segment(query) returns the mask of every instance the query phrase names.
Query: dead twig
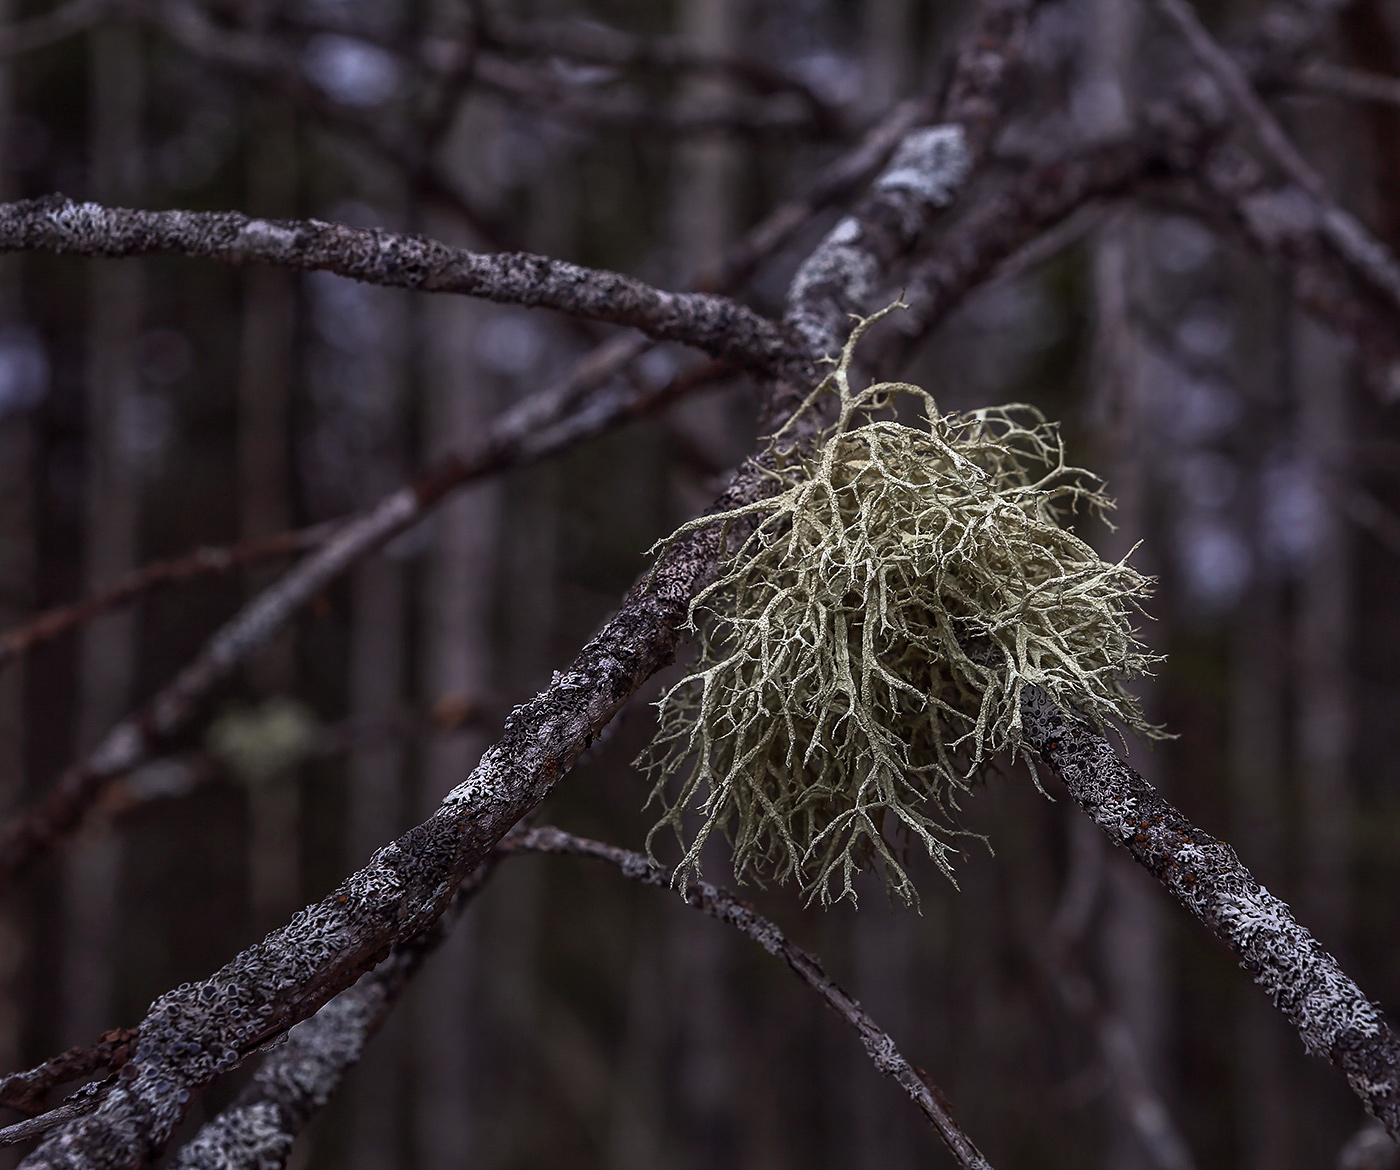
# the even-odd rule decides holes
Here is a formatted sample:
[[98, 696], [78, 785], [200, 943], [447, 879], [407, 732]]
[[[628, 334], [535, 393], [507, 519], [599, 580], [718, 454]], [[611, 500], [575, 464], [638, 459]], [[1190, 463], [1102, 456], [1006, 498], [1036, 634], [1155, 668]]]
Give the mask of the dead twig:
[[[795, 946], [776, 926], [730, 894], [704, 882], [691, 880], [680, 891], [687, 904], [739, 930], [774, 956], [783, 959], [797, 977], [814, 990], [860, 1037], [863, 1047], [880, 1072], [894, 1080], [920, 1109], [960, 1166], [970, 1170], [989, 1170], [989, 1163], [952, 1116], [948, 1101], [923, 1071], [916, 1068], [900, 1053], [893, 1039], [885, 1033], [859, 1004], [827, 975], [817, 958]], [[654, 887], [671, 890], [677, 886], [672, 871], [650, 861], [645, 855], [574, 835], [553, 827], [539, 827], [508, 838], [501, 846], [502, 852], [541, 852], [588, 857], [615, 865], [625, 876]]]

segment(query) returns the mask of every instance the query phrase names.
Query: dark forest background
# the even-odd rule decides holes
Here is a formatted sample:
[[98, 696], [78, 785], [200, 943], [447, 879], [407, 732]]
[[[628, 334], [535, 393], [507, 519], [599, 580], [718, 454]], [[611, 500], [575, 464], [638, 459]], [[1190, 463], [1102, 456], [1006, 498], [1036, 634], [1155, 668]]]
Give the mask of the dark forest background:
[[[448, 0], [231, 0], [190, 25], [175, 8], [86, 9], [70, 34], [22, 52], [0, 32], [0, 197], [64, 194], [128, 207], [226, 209], [417, 232], [482, 249], [524, 248], [679, 286], [900, 98], [926, 91], [972, 4], [910, 0], [541, 0], [478, 8]], [[1393, 1017], [1400, 999], [1400, 398], [1363, 385], [1345, 342], [1303, 313], [1251, 251], [1185, 200], [1095, 201], [976, 292], [899, 370], [950, 409], [1026, 400], [1064, 422], [1074, 460], [1107, 478], [1118, 529], [1085, 528], [1102, 549], [1158, 577], [1144, 636], [1164, 660], [1142, 697], [1176, 738], [1130, 756], [1197, 823], [1225, 838]], [[0, 908], [0, 1069], [21, 1068], [139, 1018], [154, 995], [207, 973], [336, 883], [463, 779], [511, 706], [539, 689], [614, 607], [655, 541], [701, 509], [754, 441], [751, 387], [733, 379], [554, 459], [471, 486], [325, 592], [215, 700], [178, 750], [122, 780], [75, 838], [23, 874]], [[0, 627], [7, 629], [150, 562], [328, 521], [372, 504], [439, 452], [560, 373], [608, 331], [544, 312], [173, 257], [115, 261], [17, 254], [0, 259]], [[522, 857], [501, 866], [292, 1159], [297, 1168], [526, 1170], [532, 1167], [899, 1170], [947, 1158], [914, 1110], [828, 1011], [761, 950], [672, 897], [575, 858]], [[965, 800], [960, 818], [995, 850], [969, 846], [953, 885], [916, 858], [922, 912], [893, 908], [873, 881], [856, 908], [809, 909], [783, 889], [743, 893], [825, 963], [949, 1095], [963, 1124], [999, 1168], [1156, 1166], [1285, 1170], [1331, 1166], [1364, 1117], [1341, 1079], [1314, 1059], [1225, 953], [1050, 785], [1042, 796], [1018, 764]], [[0, 666], [0, 805], [19, 807], [191, 657], [212, 630], [281, 569], [272, 563], [163, 588]], [[1060, 0], [1039, 12], [1021, 113], [996, 148], [1009, 170], [1068, 133], [1110, 135], [1186, 55], [1134, 0]], [[1271, 105], [1350, 209], [1400, 249], [1400, 106], [1299, 82], [1270, 92]], [[638, 700], [547, 804], [545, 820], [638, 849], [656, 815], [634, 759], [650, 737], [654, 713]], [[552, 51], [536, 20], [670, 38], [752, 69], [625, 68]], [[1357, 0], [1341, 9], [1319, 60], [1400, 76], [1400, 3]], [[835, 208], [757, 272], [745, 297], [777, 312], [794, 266], [840, 215]], [[691, 359], [662, 346], [634, 376], [662, 383]], [[1234, 0], [1201, 9], [1222, 36], [1254, 13]], [[190, 1129], [233, 1095], [237, 1077], [195, 1108]], [[4, 0], [0, 23], [24, 22], [47, 7]], [[235, 27], [268, 52], [238, 56], [221, 41]], [[1182, 1145], [1143, 1146], [1153, 1124], [1176, 1130]], [[705, 876], [725, 881], [723, 851], [713, 850]]]

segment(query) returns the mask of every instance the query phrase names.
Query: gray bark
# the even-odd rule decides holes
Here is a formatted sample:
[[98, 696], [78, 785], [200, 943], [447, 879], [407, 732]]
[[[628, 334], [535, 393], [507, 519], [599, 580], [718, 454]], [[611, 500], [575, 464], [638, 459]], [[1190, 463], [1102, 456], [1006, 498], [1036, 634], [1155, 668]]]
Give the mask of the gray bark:
[[731, 299], [710, 294], [666, 292], [627, 276], [524, 253], [477, 253], [423, 238], [316, 221], [268, 221], [233, 212], [136, 211], [51, 197], [0, 206], [0, 251], [41, 250], [90, 256], [117, 257], [168, 253], [238, 264], [270, 264], [304, 270], [326, 270], [355, 280], [427, 292], [456, 293], [505, 303], [554, 308], [580, 318], [635, 327], [656, 340], [683, 342], [730, 361], [778, 375], [790, 367], [795, 350], [785, 330]]
[[1400, 1138], [1400, 1041], [1380, 1012], [1309, 932], [1296, 921], [1288, 907], [1256, 882], [1228, 844], [1203, 832], [1117, 757], [1108, 741], [1076, 718], [1055, 708], [1042, 693], [1028, 693], [1022, 707], [1026, 743], [1057, 771], [1073, 798], [1102, 830], [1159, 880], [1175, 898], [1231, 950], [1296, 1029], [1308, 1052], [1326, 1059], [1344, 1073], [1357, 1096], [1393, 1137]]

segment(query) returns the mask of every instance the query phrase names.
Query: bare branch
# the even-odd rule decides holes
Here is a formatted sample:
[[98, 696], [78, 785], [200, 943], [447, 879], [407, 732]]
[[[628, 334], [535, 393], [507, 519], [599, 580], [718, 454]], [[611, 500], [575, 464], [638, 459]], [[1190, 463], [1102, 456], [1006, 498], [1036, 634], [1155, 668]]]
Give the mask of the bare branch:
[[457, 293], [505, 303], [554, 308], [584, 319], [635, 327], [654, 339], [687, 343], [732, 363], [778, 373], [790, 361], [792, 348], [781, 328], [731, 299], [703, 293], [674, 293], [656, 289], [635, 278], [524, 253], [479, 254], [420, 237], [317, 221], [268, 221], [233, 212], [145, 211], [109, 208], [54, 196], [0, 206], [0, 251], [41, 250], [94, 257], [120, 257], [164, 252], [238, 265], [260, 263], [305, 270], [325, 270], [368, 283], [429, 292]]
[[393, 165], [422, 197], [445, 206], [463, 218], [486, 241], [499, 249], [509, 246], [509, 235], [499, 221], [483, 213], [455, 180], [436, 162], [434, 138], [419, 135], [410, 124], [374, 112], [352, 108], [333, 100], [308, 80], [295, 53], [271, 38], [216, 24], [197, 4], [176, 0], [158, 0], [129, 8], [127, 13], [144, 21], [182, 50], [222, 71], [274, 89], [328, 127], [343, 132]]
[[1187, 909], [1230, 949], [1299, 1033], [1307, 1050], [1339, 1067], [1368, 1111], [1400, 1140], [1400, 1040], [1375, 1006], [1280, 900], [1261, 887], [1226, 843], [1200, 830], [1118, 757], [1109, 742], [1081, 720], [1057, 708], [1039, 688], [1027, 688], [1022, 713], [1027, 744], [1055, 769], [1074, 800], [1116, 845], [1123, 847]]
[[0, 836], [0, 885], [36, 854], [49, 848], [78, 821], [113, 779], [141, 764], [187, 724], [207, 694], [272, 637], [292, 615], [347, 568], [426, 516], [450, 490], [471, 480], [551, 455], [670, 400], [701, 383], [713, 367], [654, 390], [605, 390], [589, 397], [587, 384], [570, 379], [519, 403], [471, 450], [445, 456], [406, 487], [396, 491], [367, 513], [345, 522], [316, 552], [254, 599], [212, 636], [198, 656], [139, 710], [118, 723], [86, 757], [63, 774], [39, 804], [6, 825]]
[[1400, 78], [1392, 77], [1339, 66], [1323, 60], [1315, 60], [1300, 68], [1296, 80], [1306, 89], [1360, 101], [1394, 105], [1400, 105]]
[[1270, 182], [1258, 164], [1235, 145], [1223, 142], [1212, 150], [1197, 171], [1197, 187], [1214, 215], [1236, 228], [1286, 279], [1297, 302], [1352, 340], [1365, 369], [1367, 382], [1383, 403], [1400, 398], [1400, 341], [1391, 307], [1347, 273], [1326, 243], [1316, 205], [1295, 184]]
[[498, 50], [539, 57], [561, 57], [580, 62], [626, 69], [645, 69], [663, 72], [684, 71], [720, 74], [734, 78], [764, 93], [792, 93], [800, 97], [820, 123], [831, 128], [839, 123], [839, 114], [803, 81], [760, 60], [744, 57], [733, 57], [700, 50], [681, 38], [637, 35], [591, 22], [539, 19], [523, 22], [503, 12], [490, 12], [477, 31], [484, 45]]
[[[786, 939], [778, 927], [728, 893], [705, 882], [691, 881], [684, 885], [682, 895], [688, 905], [738, 929], [774, 956], [784, 960], [797, 977], [818, 993], [837, 1014], [857, 1032], [868, 1055], [881, 1072], [895, 1081], [922, 1111], [959, 1165], [968, 1169], [989, 1168], [989, 1163], [953, 1118], [946, 1098], [922, 1070], [916, 1068], [899, 1052], [895, 1043], [856, 1001], [827, 975], [818, 960]], [[673, 872], [650, 861], [645, 855], [573, 835], [553, 827], [540, 827], [515, 835], [501, 844], [503, 853], [530, 851], [581, 856], [605, 861], [619, 868], [626, 876], [650, 886], [671, 890], [677, 885]]]
[[0, 60], [7, 60], [51, 45], [87, 29], [103, 18], [112, 8], [111, 0], [70, 0], [67, 4], [25, 21], [0, 28]]
[[757, 137], [791, 137], [800, 133], [822, 133], [825, 129], [796, 97], [787, 94], [757, 99], [728, 95], [708, 101], [684, 100], [660, 105], [638, 92], [602, 92], [575, 84], [547, 69], [522, 65], [496, 57], [481, 56], [473, 76], [482, 88], [502, 96], [518, 107], [549, 118], [601, 128], [644, 130], [664, 133], [705, 135], [724, 132]]
[[44, 643], [164, 586], [187, 583], [210, 576], [220, 575], [305, 552], [324, 543], [336, 528], [333, 522], [221, 547], [202, 548], [179, 558], [149, 564], [132, 572], [106, 589], [99, 590], [74, 603], [48, 609], [0, 636], [0, 667]]
[[1322, 232], [1343, 259], [1400, 309], [1400, 265], [1387, 247], [1375, 237], [1352, 215], [1336, 204], [1320, 175], [1301, 155], [1265, 105], [1242, 69], [1225, 49], [1218, 44], [1201, 23], [1187, 0], [1153, 0], [1154, 5], [1185, 39], [1249, 125], [1263, 147], [1282, 171], [1316, 203]]
[[95, 1095], [86, 1095], [76, 1099], [70, 1100], [42, 1114], [0, 1129], [0, 1147], [12, 1146], [40, 1137], [49, 1131], [92, 1111], [101, 1098]]
[[44, 1109], [46, 1096], [54, 1087], [81, 1078], [99, 1070], [119, 1068], [129, 1056], [136, 1034], [132, 1029], [114, 1029], [103, 1034], [95, 1044], [87, 1048], [75, 1047], [53, 1057], [32, 1069], [7, 1075], [0, 1079], [0, 1105], [35, 1115]]

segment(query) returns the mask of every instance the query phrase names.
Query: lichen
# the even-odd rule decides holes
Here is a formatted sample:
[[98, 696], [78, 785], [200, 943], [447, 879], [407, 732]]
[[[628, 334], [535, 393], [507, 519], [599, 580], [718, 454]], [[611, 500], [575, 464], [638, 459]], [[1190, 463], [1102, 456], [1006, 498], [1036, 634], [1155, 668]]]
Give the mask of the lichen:
[[[768, 499], [685, 525], [659, 548], [701, 524], [721, 523], [727, 554], [715, 580], [693, 600], [690, 619], [700, 641], [694, 670], [662, 697], [657, 738], [639, 761], [651, 774], [663, 813], [650, 839], [669, 826], [686, 850], [677, 877], [698, 871], [702, 845], [717, 829], [731, 840], [736, 878], [796, 880], [809, 898], [854, 897], [853, 876], [863, 868], [880, 869], [892, 893], [911, 903], [917, 896], [900, 856], [916, 840], [948, 877], [964, 832], [955, 819], [958, 798], [996, 754], [1022, 748], [1021, 696], [1031, 684], [1101, 728], [1114, 720], [1144, 735], [1156, 734], [1123, 684], [1152, 663], [1131, 627], [1149, 582], [1124, 562], [1105, 562], [1063, 523], [1076, 508], [1111, 508], [1092, 475], [1067, 465], [1058, 429], [1031, 407], [1019, 405], [942, 415], [927, 391], [899, 382], [852, 390], [849, 374], [854, 347], [875, 317], [855, 328], [839, 362], [802, 409], [812, 410], [821, 395], [835, 394], [840, 415], [814, 444], [800, 445], [780, 431], [767, 454], [775, 491]], [[923, 411], [922, 423], [911, 427], [892, 415], [902, 397]], [[687, 809], [699, 814], [699, 829], [689, 837], [682, 826]]]

